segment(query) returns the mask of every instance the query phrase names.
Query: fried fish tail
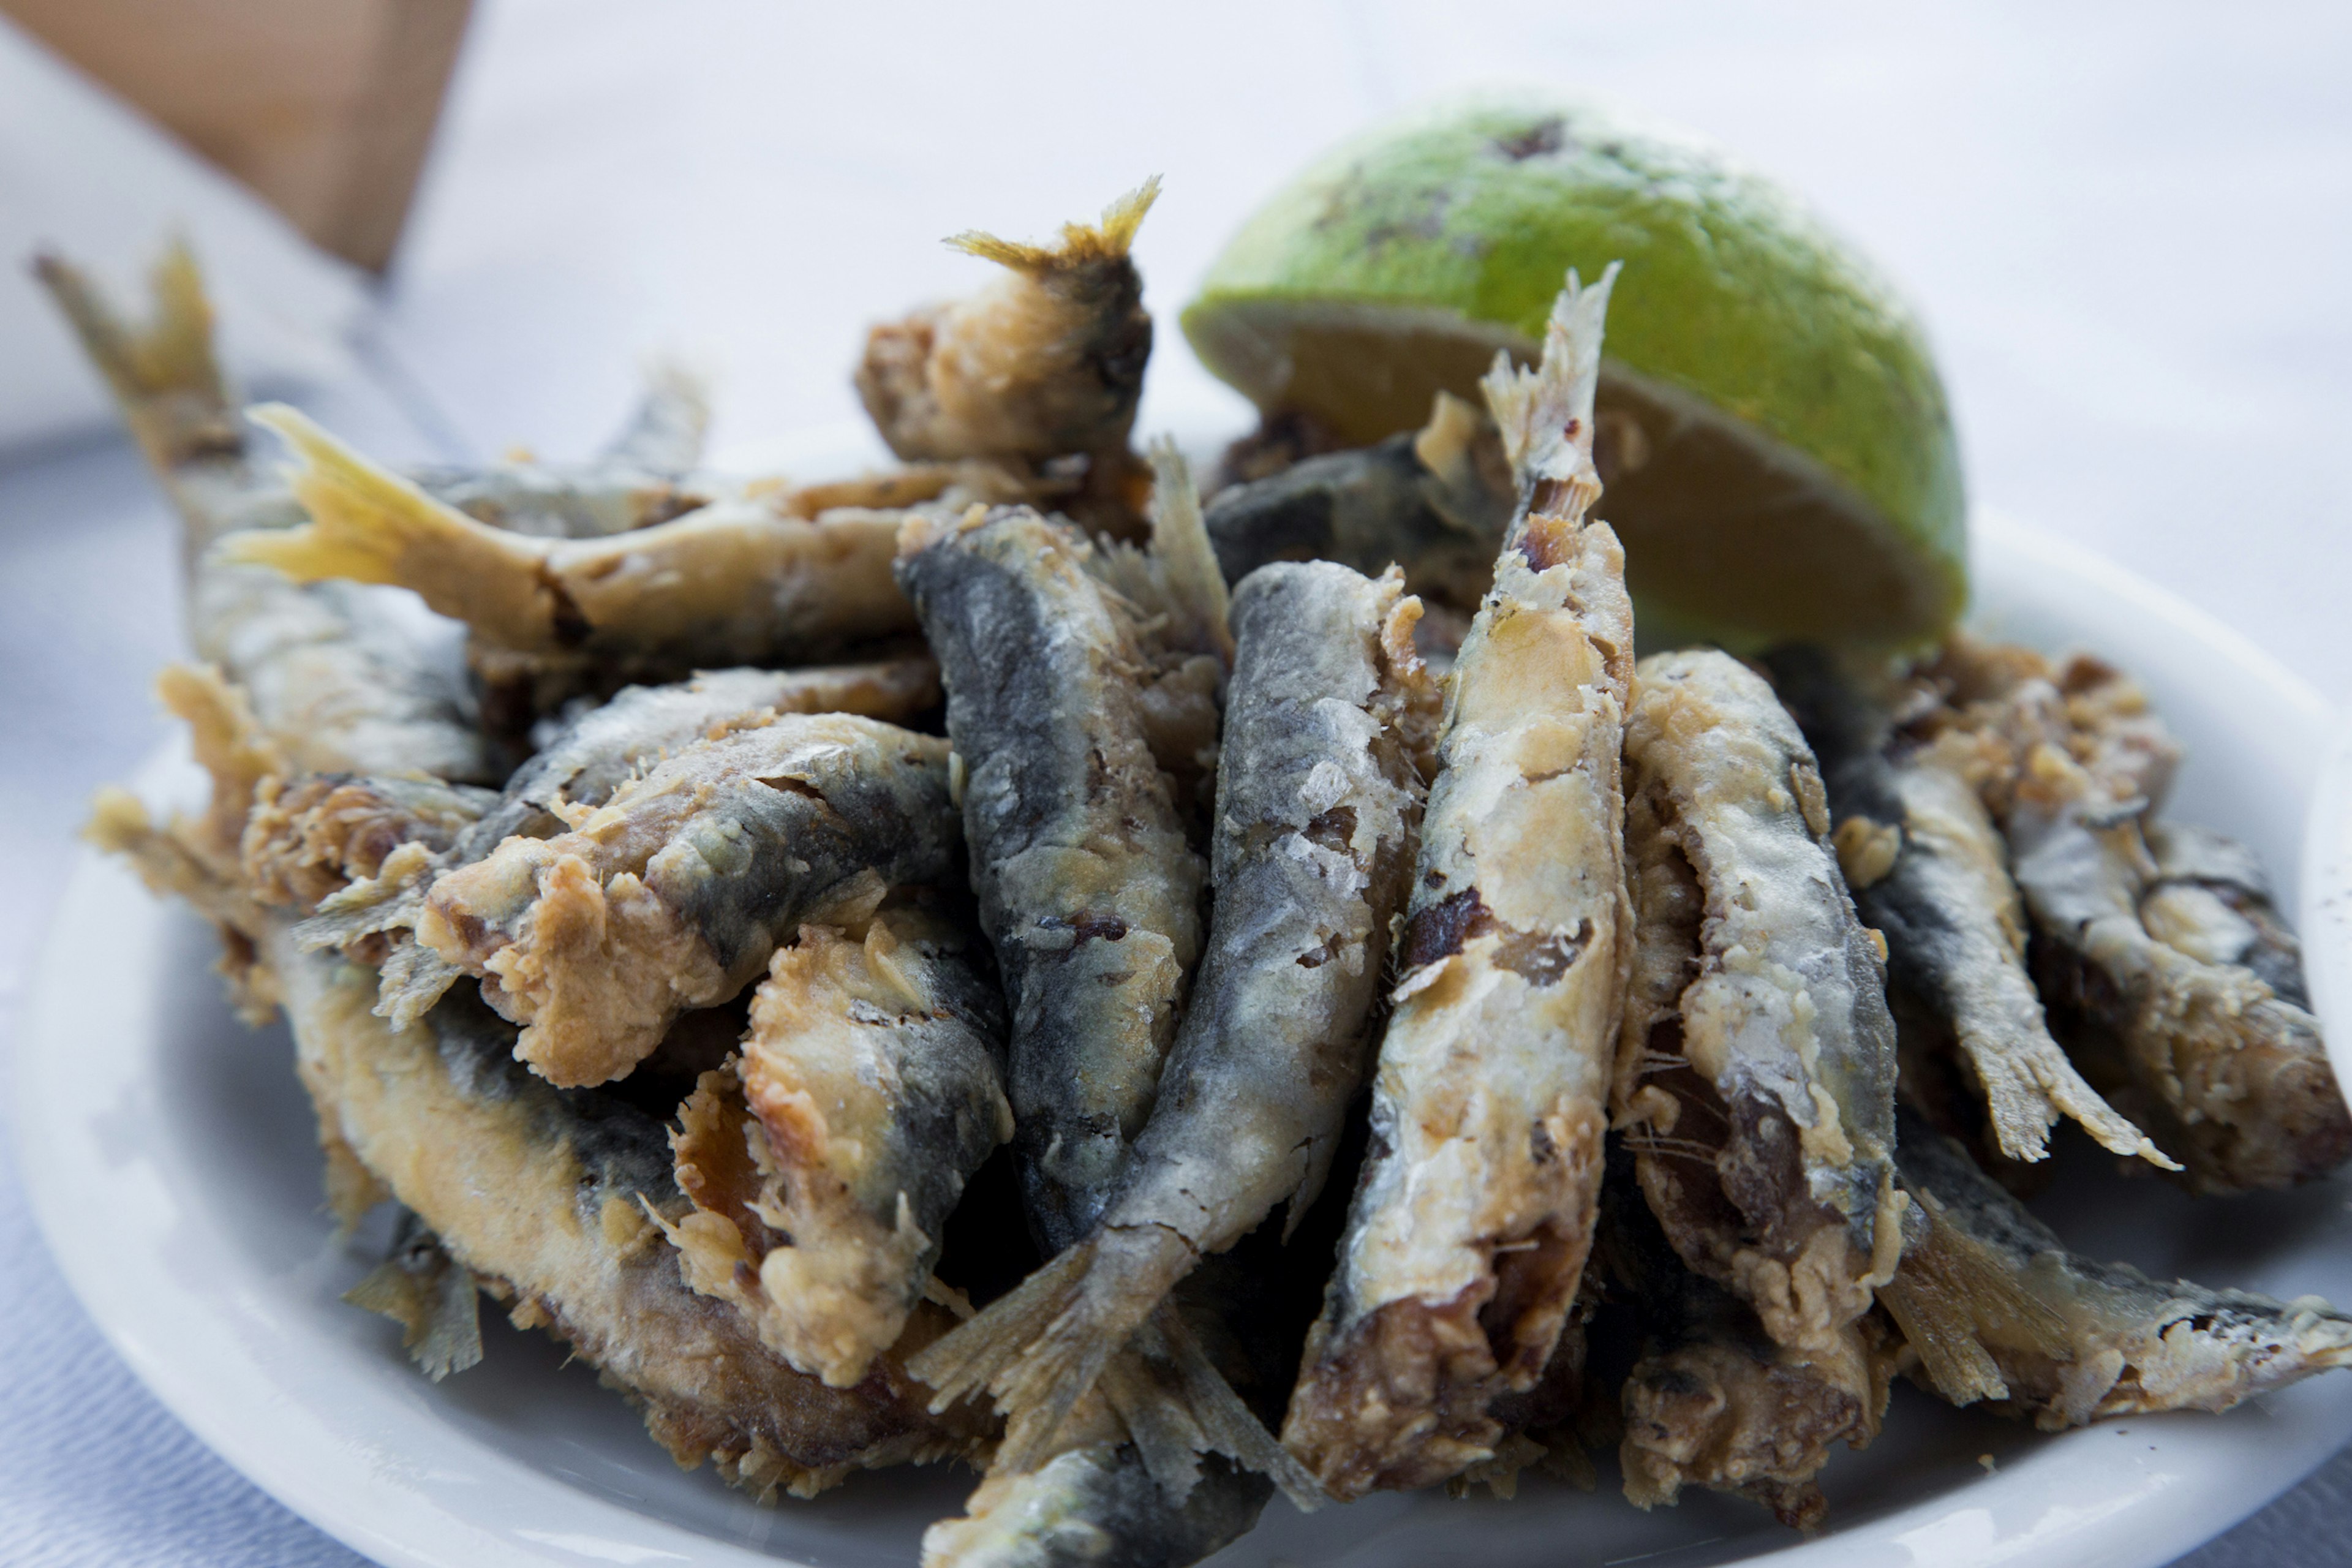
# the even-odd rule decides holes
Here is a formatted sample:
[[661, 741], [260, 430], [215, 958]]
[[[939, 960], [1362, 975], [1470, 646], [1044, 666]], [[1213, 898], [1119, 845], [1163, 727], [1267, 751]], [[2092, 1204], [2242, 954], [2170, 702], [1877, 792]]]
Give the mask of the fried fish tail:
[[283, 437], [299, 458], [292, 490], [312, 520], [302, 528], [240, 533], [222, 542], [221, 558], [232, 563], [273, 567], [299, 584], [338, 580], [414, 588], [432, 606], [509, 646], [535, 647], [535, 631], [555, 619], [554, 587], [539, 570], [542, 554], [521, 536], [485, 526], [362, 456], [289, 405], [271, 404], [252, 409], [249, 418]]
[[1124, 458], [1152, 339], [1152, 321], [1141, 305], [1141, 283], [1129, 254], [1136, 231], [1159, 193], [1156, 176], [1106, 209], [1099, 226], [1066, 225], [1057, 244], [1035, 247], [970, 232], [948, 242], [956, 248], [1003, 266], [1009, 273], [971, 298], [920, 310], [901, 321], [873, 327], [855, 378], [858, 392], [884, 440], [906, 459], [1010, 458], [1033, 463], [1068, 454]]
[[1937, 1244], [1906, 1260], [1888, 1298], [1900, 1326], [1920, 1352], [1928, 1386], [1955, 1404], [1982, 1398], [2053, 1431], [2111, 1415], [2175, 1409], [2219, 1411], [2324, 1370], [2352, 1365], [2352, 1319], [2314, 1296], [2285, 1302], [2252, 1293], [2154, 1280], [2126, 1265], [2098, 1263], [2069, 1252], [2058, 1237], [1979, 1169], [1961, 1147], [1906, 1115], [1897, 1161], [1933, 1223]]
[[2011, 848], [2014, 875], [2039, 934], [2034, 975], [2055, 1032], [2086, 1075], [2185, 1168], [2188, 1184], [2209, 1193], [2288, 1186], [2336, 1169], [2352, 1152], [2352, 1121], [2311, 1013], [2277, 994], [2252, 967], [2181, 950], [2150, 931], [2149, 918], [2197, 948], [2164, 884], [2147, 834], [2179, 752], [2136, 685], [2107, 666], [2079, 657], [2055, 668], [2027, 652], [1955, 641], [1937, 668], [1962, 705], [1938, 742], [1970, 746], [1991, 760], [1983, 785]]
[[664, 359], [646, 365], [641, 395], [622, 426], [598, 453], [601, 464], [617, 468], [636, 468], [654, 473], [684, 474], [693, 469], [702, 458], [710, 417], [709, 387], [703, 378], [683, 363]]
[[1612, 270], [1590, 289], [1570, 281], [1554, 310], [1539, 369], [1517, 374], [1500, 361], [1486, 387], [1523, 498], [1496, 564], [1494, 585], [1462, 648], [1424, 820], [1393, 1012], [1381, 1045], [1371, 1114], [1372, 1140], [1321, 1318], [1313, 1328], [1284, 1426], [1285, 1442], [1337, 1497], [1433, 1483], [1489, 1459], [1504, 1430], [1488, 1407], [1541, 1378], [1570, 1310], [1590, 1245], [1601, 1167], [1610, 1077], [1633, 938], [1623, 863], [1620, 753], [1633, 659], [1632, 612], [1615, 535], [1585, 514], [1600, 491], [1591, 456], [1592, 395]]
[[2084, 1079], [2052, 1035], [2025, 965], [2026, 921], [2000, 836], [1969, 778], [1969, 747], [1927, 743], [1895, 734], [1892, 715], [1866, 696], [1820, 647], [1789, 647], [1768, 658], [1779, 689], [1822, 759], [1842, 871], [1863, 918], [1887, 941], [1889, 978], [1948, 1028], [1983, 1099], [1994, 1139], [2003, 1156], [2023, 1162], [2045, 1158], [2049, 1131], [2063, 1118], [2073, 1118], [2109, 1151], [2170, 1168], [2169, 1159]]
[[929, 1286], [947, 1220], [971, 1174], [1013, 1131], [1002, 1086], [1003, 1014], [974, 930], [917, 905], [880, 910], [861, 931], [809, 926], [778, 952], [754, 996], [740, 1054], [729, 1068], [704, 1074], [673, 1138], [679, 1182], [697, 1211], [667, 1230], [695, 1289], [737, 1305], [770, 1348], [835, 1388], [856, 1384], [898, 1338]]
[[183, 239], [169, 244], [152, 273], [155, 315], [143, 327], [126, 323], [83, 272], [54, 252], [36, 256], [33, 269], [74, 329], [86, 353], [108, 383], [125, 420], [154, 470], [168, 474], [205, 460], [236, 457], [243, 449], [236, 415], [213, 348], [213, 314], [194, 256]]

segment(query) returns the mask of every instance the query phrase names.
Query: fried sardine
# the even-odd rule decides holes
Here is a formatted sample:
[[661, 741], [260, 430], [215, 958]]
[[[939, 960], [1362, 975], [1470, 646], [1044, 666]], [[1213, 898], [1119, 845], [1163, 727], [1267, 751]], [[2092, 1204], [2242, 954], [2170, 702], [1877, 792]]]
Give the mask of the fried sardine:
[[1457, 660], [1423, 826], [1394, 1008], [1380, 1047], [1371, 1112], [1372, 1141], [1321, 1319], [1312, 1331], [1283, 1431], [1286, 1442], [1336, 1496], [1431, 1484], [1489, 1458], [1502, 1430], [1489, 1405], [1538, 1381], [1568, 1317], [1592, 1236], [1612, 1061], [1633, 931], [1622, 860], [1620, 749], [1633, 670], [1633, 616], [1616, 536], [1586, 514], [1600, 492], [1591, 456], [1592, 399], [1612, 269], [1590, 289], [1570, 282], [1554, 308], [1539, 370], [1515, 371], [1500, 357], [1486, 385], [1522, 497], [1486, 599]]
[[1719, 650], [1656, 654], [1642, 662], [1626, 725], [1627, 854], [1633, 867], [1639, 953], [1625, 1014], [1612, 1104], [1651, 1205], [1683, 1261], [1746, 1300], [1777, 1342], [1827, 1354], [1900, 1258], [1903, 1206], [1890, 1166], [1896, 1046], [1879, 949], [1857, 918], [1828, 843], [1830, 822], [1822, 782], [1798, 727], [1760, 677]]

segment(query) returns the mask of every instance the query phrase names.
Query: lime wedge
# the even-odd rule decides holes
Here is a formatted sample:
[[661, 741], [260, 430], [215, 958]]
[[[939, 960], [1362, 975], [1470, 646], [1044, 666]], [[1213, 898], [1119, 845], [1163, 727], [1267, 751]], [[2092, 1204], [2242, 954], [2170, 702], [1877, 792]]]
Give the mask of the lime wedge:
[[1596, 425], [1605, 516], [1622, 537], [1645, 645], [1711, 640], [1742, 651], [1796, 637], [1894, 648], [1931, 641], [1949, 627], [1966, 603], [1964, 491], [1948, 407], [1920, 325], [1875, 270], [1780, 188], [1692, 137], [1641, 125], [1588, 102], [1487, 97], [1444, 106], [1377, 129], [1324, 157], [1257, 210], [1214, 263], [1181, 325], [1202, 362], [1270, 413], [1303, 412], [1354, 445], [1421, 425], [1438, 389], [1469, 396], [1497, 347], [1527, 359], [1568, 267], [1594, 277], [1612, 259], [1625, 263], [1611, 308]]

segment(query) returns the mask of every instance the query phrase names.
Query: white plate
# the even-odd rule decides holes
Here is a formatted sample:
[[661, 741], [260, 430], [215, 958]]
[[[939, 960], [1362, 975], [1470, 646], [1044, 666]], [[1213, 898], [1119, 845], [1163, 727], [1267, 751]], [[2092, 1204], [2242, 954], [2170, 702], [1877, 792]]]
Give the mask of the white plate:
[[[759, 1509], [704, 1473], [681, 1474], [589, 1370], [486, 1312], [487, 1362], [436, 1388], [410, 1371], [391, 1325], [337, 1300], [379, 1253], [381, 1227], [340, 1245], [320, 1205], [312, 1129], [283, 1031], [246, 1032], [220, 1003], [206, 931], [189, 913], [153, 902], [118, 865], [89, 856], [78, 868], [58, 916], [20, 1037], [18, 1142], [36, 1212], [72, 1285], [116, 1347], [176, 1415], [260, 1486], [355, 1549], [401, 1568], [500, 1568], [509, 1564], [909, 1563], [923, 1522], [955, 1509], [970, 1477], [952, 1469], [864, 1474], [819, 1501]], [[1538, 1481], [1512, 1502], [1386, 1496], [1304, 1518], [1281, 1503], [1218, 1563], [1396, 1565], [1588, 1563], [1715, 1563], [1772, 1552], [1786, 1564], [2158, 1564], [2216, 1533], [2296, 1481], [2352, 1436], [2352, 1378], [2322, 1378], [2229, 1415], [2128, 1419], [2051, 1439], [1898, 1389], [1880, 1443], [1830, 1465], [1831, 1531], [1802, 1542], [1750, 1505], [1706, 1494], [1645, 1516], [1604, 1490], [1592, 1498]], [[2326, 707], [2305, 685], [2223, 627], [2110, 563], [1994, 521], [1979, 527], [1979, 626], [2039, 646], [2095, 647], [2141, 676], [2191, 750], [2172, 810], [2247, 838], [2279, 874], [2285, 908], [2296, 908], [2303, 824], [2329, 736]], [[2083, 1250], [2216, 1283], [2352, 1300], [2352, 1234], [2343, 1183], [2236, 1202], [2192, 1203], [2161, 1182], [2123, 1181], [2081, 1149], [2042, 1212]], [[2322, 921], [2320, 972], [2345, 975], [2352, 930]], [[186, 786], [188, 764], [165, 758], [146, 782], [161, 792]], [[2352, 1038], [2342, 984], [2326, 1001], [2337, 1038]]]

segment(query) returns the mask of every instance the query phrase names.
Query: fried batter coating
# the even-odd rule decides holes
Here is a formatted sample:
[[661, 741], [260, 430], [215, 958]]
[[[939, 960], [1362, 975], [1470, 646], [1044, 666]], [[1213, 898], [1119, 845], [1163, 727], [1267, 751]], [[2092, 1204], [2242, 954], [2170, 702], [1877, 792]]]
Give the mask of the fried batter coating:
[[679, 1013], [728, 999], [765, 968], [778, 943], [803, 924], [864, 916], [891, 886], [942, 881], [952, 870], [958, 837], [944, 742], [848, 715], [782, 715], [762, 726], [687, 745], [553, 839], [509, 838], [483, 859], [442, 874], [426, 896], [415, 936], [446, 963], [485, 979], [484, 997], [524, 1027], [517, 1050], [533, 1068], [559, 1086], [601, 1083], [622, 1074], [654, 1047]]
[[1760, 676], [1716, 649], [1655, 655], [1642, 661], [1625, 730], [1628, 854], [1634, 865], [1641, 951], [1624, 1018], [1612, 1107], [1635, 1153], [1641, 1184], [1675, 1250], [1693, 1269], [1726, 1286], [1754, 1309], [1775, 1342], [1827, 1355], [1900, 1257], [1903, 1210], [1889, 1163], [1896, 1048], [1879, 949], [1857, 918], [1833, 859], [1823, 785], [1805, 740]]
[[1676, 1502], [1683, 1486], [1696, 1485], [1750, 1498], [1792, 1527], [1811, 1529], [1827, 1508], [1815, 1479], [1838, 1443], [1864, 1448], [1880, 1430], [1896, 1357], [1884, 1330], [1870, 1317], [1847, 1325], [1819, 1348], [1801, 1352], [1775, 1341], [1746, 1302], [1684, 1265], [1641, 1193], [1630, 1150], [1621, 1143], [1612, 1147], [1595, 1262], [1631, 1306], [1642, 1331], [1642, 1350], [1620, 1393], [1624, 1429], [1619, 1453], [1627, 1499], [1643, 1509]]
[[552, 838], [586, 810], [604, 805], [620, 786], [689, 743], [768, 724], [783, 713], [846, 712], [890, 721], [908, 718], [937, 706], [940, 693], [937, 668], [927, 657], [877, 663], [777, 671], [741, 669], [709, 672], [670, 685], [628, 688], [558, 728], [508, 783], [496, 804], [442, 854], [410, 853], [388, 863], [384, 870], [322, 900], [319, 915], [296, 929], [306, 945], [335, 945], [358, 953], [355, 944], [387, 938], [390, 951], [368, 958], [383, 965], [382, 1014], [402, 1026], [421, 1016], [462, 973], [412, 940], [430, 882], [443, 871], [483, 859], [509, 837]]
[[948, 241], [959, 250], [1001, 264], [1009, 273], [968, 299], [924, 308], [901, 321], [872, 328], [855, 380], [859, 394], [880, 435], [897, 456], [911, 461], [986, 458], [1038, 463], [1068, 454], [1125, 455], [1152, 340], [1152, 321], [1141, 304], [1141, 282], [1129, 254], [1135, 233], [1159, 193], [1156, 176], [1106, 209], [1099, 226], [1067, 224], [1055, 246], [1030, 246], [972, 232]]
[[655, 526], [596, 539], [541, 538], [488, 526], [368, 460], [289, 407], [265, 405], [251, 417], [287, 438], [300, 460], [290, 484], [312, 521], [298, 528], [237, 532], [217, 547], [227, 563], [274, 567], [301, 584], [337, 579], [413, 588], [434, 610], [464, 622], [479, 642], [528, 656], [572, 656], [660, 667], [808, 662], [859, 642], [909, 631], [913, 616], [889, 577], [899, 512], [841, 506], [812, 517], [798, 516], [790, 493], [731, 496]]
[[678, 1180], [697, 1210], [667, 1230], [695, 1289], [736, 1304], [772, 1350], [834, 1387], [856, 1385], [897, 1340], [929, 1286], [947, 1221], [973, 1170], [1013, 1133], [1013, 1114], [1002, 1090], [1004, 1012], [976, 931], [942, 912], [908, 905], [881, 910], [860, 931], [810, 925], [777, 952], [755, 994], [740, 1058], [702, 1077], [673, 1138]]
[[240, 837], [241, 873], [253, 896], [263, 904], [290, 906], [305, 914], [352, 883], [380, 877], [387, 861], [405, 846], [420, 846], [427, 854], [446, 851], [499, 801], [494, 792], [425, 778], [377, 778], [339, 774], [301, 774], [290, 779], [263, 779], [246, 816]]
[[1013, 1421], [998, 1465], [1025, 1470], [1044, 1457], [1022, 1439], [1047, 1440], [1118, 1352], [1204, 1254], [1225, 1250], [1286, 1202], [1292, 1229], [1320, 1189], [1368, 1056], [1367, 1028], [1411, 872], [1437, 697], [1411, 645], [1419, 602], [1404, 596], [1395, 571], [1374, 582], [1333, 563], [1269, 565], [1244, 583], [1233, 605], [1237, 647], [1217, 781], [1211, 935], [1153, 1106], [1115, 1194], [1088, 1237], [913, 1363], [912, 1371], [952, 1399], [986, 1384]]
[[402, 593], [341, 583], [299, 587], [273, 572], [227, 564], [210, 555], [215, 541], [235, 531], [290, 529], [301, 516], [283, 484], [254, 463], [213, 353], [211, 309], [191, 254], [174, 245], [156, 269], [156, 318], [142, 329], [123, 322], [80, 272], [54, 255], [38, 258], [36, 268], [110, 386], [152, 471], [182, 517], [190, 634], [196, 656], [242, 689], [261, 726], [296, 770], [382, 774], [422, 772], [461, 782], [493, 784], [507, 765], [479, 731], [465, 679], [459, 636]]
[[2083, 1079], [2050, 1032], [2025, 966], [2026, 920], [2008, 868], [2006, 847], [1969, 779], [1969, 746], [1922, 744], [1895, 736], [1891, 714], [1873, 702], [1817, 648], [1788, 648], [1769, 658], [1780, 690], [1822, 756], [1841, 866], [1863, 919], [1885, 936], [1892, 981], [1951, 1034], [1985, 1104], [1997, 1149], [2011, 1161], [2046, 1158], [2048, 1133], [2063, 1115], [2074, 1118], [2109, 1151], [2173, 1169], [2172, 1162]]
[[1284, 1440], [1337, 1497], [1434, 1483], [1489, 1458], [1503, 1429], [1489, 1406], [1538, 1382], [1569, 1314], [1592, 1235], [1608, 1093], [1633, 931], [1622, 861], [1620, 749], [1633, 662], [1632, 610], [1614, 533], [1585, 514], [1600, 492], [1591, 457], [1592, 396], [1612, 268], [1592, 289], [1570, 283], [1554, 310], [1539, 371], [1514, 372], [1500, 359], [1486, 388], [1524, 498], [1496, 568], [1496, 583], [1461, 651], [1427, 807], [1395, 1006], [1380, 1049], [1371, 1114], [1372, 1142], [1321, 1318], [1312, 1330], [1284, 1428]]
[[[686, 1466], [709, 1458], [730, 1482], [764, 1495], [779, 1489], [805, 1496], [835, 1482], [850, 1469], [965, 1453], [982, 1435], [969, 1413], [932, 1418], [894, 1358], [853, 1389], [832, 1390], [765, 1350], [734, 1308], [692, 1292], [647, 1210], [676, 1219], [688, 1210], [672, 1179], [665, 1130], [656, 1119], [594, 1091], [557, 1091], [512, 1062], [513, 1029], [460, 991], [445, 999], [421, 1026], [396, 1031], [371, 1014], [372, 977], [331, 953], [300, 953], [279, 936], [263, 942], [285, 983], [305, 1077], [323, 1082], [340, 1132], [362, 1160], [437, 1234], [450, 1257], [490, 1282], [522, 1326], [547, 1326], [642, 1407], [653, 1435]], [[927, 1314], [908, 1331], [911, 1350], [937, 1332], [945, 1313]]]
[[2151, 1279], [2128, 1265], [2097, 1263], [2069, 1252], [2058, 1237], [1978, 1169], [1961, 1145], [1935, 1132], [1905, 1110], [1897, 1163], [1931, 1221], [1930, 1243], [1908, 1256], [1883, 1299], [1921, 1362], [1925, 1385], [1956, 1405], [1983, 1400], [2053, 1431], [2112, 1415], [2178, 1409], [2219, 1411], [2322, 1370], [2352, 1364], [2352, 1318], [2309, 1295], [2286, 1303], [2252, 1293]]
[[1097, 550], [1072, 529], [1024, 509], [999, 509], [950, 524], [919, 519], [909, 526], [898, 570], [940, 666], [948, 694], [947, 724], [962, 770], [961, 800], [974, 890], [1012, 1007], [1009, 1089], [1024, 1202], [1042, 1241], [1056, 1251], [1080, 1238], [1095, 1222], [1150, 1107], [1186, 976], [1200, 951], [1203, 865], [1186, 839], [1174, 784], [1154, 755], [1155, 720], [1142, 679], [1155, 663], [1131, 606], [1096, 576]]
[[1475, 610], [1492, 580], [1495, 558], [1514, 508], [1514, 482], [1495, 426], [1481, 409], [1441, 391], [1423, 430], [1394, 436], [1370, 447], [1310, 458], [1276, 474], [1220, 491], [1207, 508], [1206, 525], [1226, 577], [1235, 584], [1269, 562], [1328, 559], [1375, 576], [1393, 563], [1402, 567], [1411, 592], [1466, 612]]
[[2311, 1013], [2276, 993], [2252, 967], [2172, 946], [2149, 929], [2149, 917], [2198, 947], [2205, 939], [2188, 935], [2147, 841], [2147, 826], [2162, 796], [2179, 752], [2136, 685], [2110, 668], [2081, 656], [2054, 668], [2030, 653], [1955, 639], [1931, 674], [1951, 686], [1958, 712], [1939, 716], [1950, 745], [1968, 748], [2010, 847], [2014, 873], [2041, 939], [2034, 947], [2035, 977], [2053, 1027], [2088, 1079], [2187, 1169], [2187, 1184], [2205, 1193], [2284, 1187], [2336, 1168], [2352, 1152], [2352, 1122]]

